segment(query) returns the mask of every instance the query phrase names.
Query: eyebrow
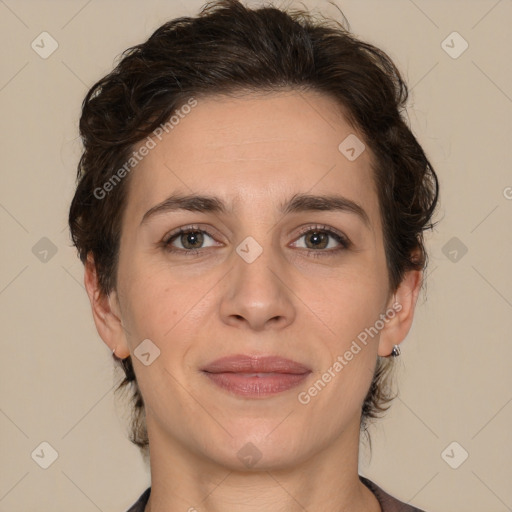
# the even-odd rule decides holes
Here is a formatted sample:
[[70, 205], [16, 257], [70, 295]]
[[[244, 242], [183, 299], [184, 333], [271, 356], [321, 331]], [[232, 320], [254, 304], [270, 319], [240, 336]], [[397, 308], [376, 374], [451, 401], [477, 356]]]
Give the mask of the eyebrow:
[[[357, 216], [368, 229], [372, 230], [371, 222], [367, 213], [359, 204], [345, 197], [338, 195], [314, 195], [301, 193], [293, 196], [286, 202], [282, 203], [279, 209], [280, 213], [284, 215], [292, 213], [314, 211], [339, 211], [353, 214]], [[143, 216], [140, 224], [142, 225], [155, 215], [166, 213], [179, 210], [184, 210], [205, 213], [227, 214], [232, 213], [232, 209], [228, 208], [221, 198], [213, 196], [189, 194], [185, 195], [181, 194], [173, 194], [162, 202], [149, 209]]]

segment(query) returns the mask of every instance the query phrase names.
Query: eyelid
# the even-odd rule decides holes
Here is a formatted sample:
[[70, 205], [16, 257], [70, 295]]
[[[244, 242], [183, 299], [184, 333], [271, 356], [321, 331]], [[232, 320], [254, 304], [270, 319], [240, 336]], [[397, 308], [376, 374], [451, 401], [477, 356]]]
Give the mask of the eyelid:
[[340, 231], [332, 227], [327, 225], [317, 224], [310, 224], [300, 229], [298, 237], [302, 236], [307, 233], [315, 230], [329, 232], [327, 233], [332, 233], [338, 236], [344, 240], [349, 245], [350, 241], [346, 235]]
[[209, 236], [215, 239], [216, 236], [218, 236], [210, 226], [206, 226], [199, 224], [194, 224], [192, 225], [188, 225], [182, 226], [166, 234], [162, 239], [162, 243], [166, 244], [170, 242], [172, 238], [183, 233], [198, 231], [205, 233]]

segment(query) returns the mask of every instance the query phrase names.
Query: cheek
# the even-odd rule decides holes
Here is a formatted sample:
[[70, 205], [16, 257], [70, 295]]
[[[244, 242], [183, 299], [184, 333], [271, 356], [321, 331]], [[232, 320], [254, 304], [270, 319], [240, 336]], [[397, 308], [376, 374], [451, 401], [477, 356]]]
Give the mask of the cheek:
[[[164, 277], [146, 265], [138, 264], [136, 257], [129, 262], [127, 258], [120, 261], [118, 276], [118, 288], [120, 292], [120, 299], [122, 307], [123, 323], [133, 343], [140, 337], [145, 338], [156, 339], [159, 335], [158, 329], [163, 327], [163, 321], [168, 325], [178, 313], [177, 309], [172, 305], [172, 296], [169, 292], [169, 283]], [[177, 297], [174, 302], [180, 302]]]
[[206, 294], [216, 281], [205, 278], [185, 276], [180, 272], [161, 264], [157, 265], [147, 262], [143, 265], [136, 265], [135, 259], [130, 265], [120, 268], [119, 281], [122, 292], [120, 296], [123, 306], [122, 310], [123, 320], [132, 348], [136, 346], [142, 339], [150, 338], [161, 350], [169, 348], [171, 340], [173, 351], [179, 350], [181, 340], [184, 344], [194, 333], [196, 329], [206, 302], [212, 298]]
[[373, 325], [379, 317], [385, 298], [385, 288], [379, 276], [370, 272], [365, 268], [354, 268], [330, 278], [323, 285], [316, 287], [311, 287], [311, 282], [304, 284], [304, 289], [297, 294], [301, 297], [305, 297], [304, 302], [313, 317], [329, 335], [326, 339], [330, 339], [337, 349], [341, 349], [361, 332]]

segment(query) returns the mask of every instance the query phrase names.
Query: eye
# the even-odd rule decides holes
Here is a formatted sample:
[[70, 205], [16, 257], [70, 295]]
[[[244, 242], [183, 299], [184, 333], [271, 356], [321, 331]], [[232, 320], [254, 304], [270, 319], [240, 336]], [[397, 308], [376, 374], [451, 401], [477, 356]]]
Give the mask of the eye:
[[213, 236], [207, 231], [194, 226], [189, 226], [178, 229], [179, 230], [169, 235], [162, 243], [165, 249], [170, 252], [180, 252], [184, 254], [191, 255], [198, 254], [201, 249], [214, 246], [216, 244], [211, 244], [205, 247], [203, 244], [206, 242], [205, 237], [214, 240]]
[[[304, 238], [305, 244], [299, 247], [307, 249], [308, 256], [331, 256], [349, 248], [351, 244], [347, 237], [340, 233], [326, 226], [315, 225], [313, 226], [309, 226], [301, 230], [301, 234], [298, 240]], [[296, 241], [294, 246], [298, 246]]]
[[[291, 246], [305, 249], [308, 256], [318, 257], [323, 256], [332, 256], [350, 247], [351, 243], [348, 238], [341, 233], [327, 226], [317, 225], [311, 225], [301, 230], [301, 234], [297, 240], [304, 238], [305, 244], [301, 245], [296, 241]], [[215, 243], [211, 243], [205, 246], [205, 242], [209, 239], [215, 242], [215, 239], [208, 230], [202, 229], [197, 226], [185, 226], [167, 236], [161, 243], [165, 250], [172, 253], [180, 253], [184, 255], [191, 256], [200, 254], [203, 250], [216, 245]]]

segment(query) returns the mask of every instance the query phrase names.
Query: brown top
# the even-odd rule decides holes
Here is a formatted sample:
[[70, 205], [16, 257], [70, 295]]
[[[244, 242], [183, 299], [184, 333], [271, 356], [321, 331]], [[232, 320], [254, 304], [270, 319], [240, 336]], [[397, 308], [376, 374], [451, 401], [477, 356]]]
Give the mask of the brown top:
[[[359, 475], [360, 480], [374, 493], [380, 505], [383, 512], [425, 512], [413, 506], [400, 501], [390, 495], [374, 483], [368, 479]], [[144, 492], [137, 501], [127, 512], [143, 512], [149, 498], [151, 490], [151, 486], [144, 491]]]

